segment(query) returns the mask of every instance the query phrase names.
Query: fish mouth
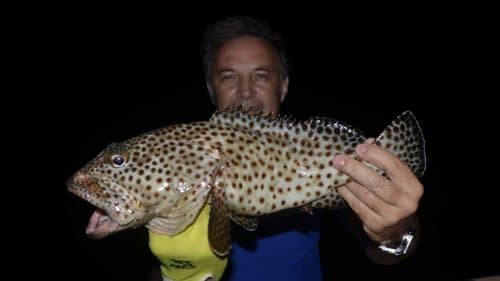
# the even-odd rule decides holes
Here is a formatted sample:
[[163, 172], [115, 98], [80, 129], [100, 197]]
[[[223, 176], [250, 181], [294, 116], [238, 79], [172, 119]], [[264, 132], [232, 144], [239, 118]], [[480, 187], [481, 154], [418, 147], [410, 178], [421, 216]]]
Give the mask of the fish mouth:
[[[96, 184], [92, 177], [86, 174], [77, 173], [76, 175], [67, 180], [66, 184], [68, 191], [91, 204], [92, 206], [96, 208], [90, 217], [85, 232], [87, 236], [93, 239], [100, 239], [114, 233], [127, 228], [133, 221], [132, 216], [126, 221], [120, 221], [119, 212], [113, 210], [113, 204], [100, 195], [89, 190], [89, 186], [93, 186], [95, 188]], [[120, 209], [115, 203], [115, 209], [119, 210]]]
[[103, 209], [97, 208], [93, 213], [90, 218], [87, 226], [85, 232], [89, 237], [95, 239], [99, 239], [109, 235], [119, 230], [121, 226], [105, 211]]

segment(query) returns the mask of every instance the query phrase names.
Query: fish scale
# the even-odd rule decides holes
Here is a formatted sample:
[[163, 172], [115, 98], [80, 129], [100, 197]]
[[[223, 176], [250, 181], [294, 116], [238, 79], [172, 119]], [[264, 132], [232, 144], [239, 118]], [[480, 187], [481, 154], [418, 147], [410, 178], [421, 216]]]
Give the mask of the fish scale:
[[[207, 201], [211, 205], [208, 238], [213, 251], [220, 255], [226, 255], [231, 247], [229, 219], [249, 230], [255, 230], [258, 216], [295, 208], [309, 212], [314, 208], [341, 208], [347, 206], [335, 188], [348, 182], [349, 178], [334, 167], [332, 158], [339, 153], [358, 159], [354, 152], [355, 146], [366, 139], [361, 131], [337, 120], [316, 117], [303, 121], [297, 121], [290, 117], [273, 117], [252, 109], [244, 109], [240, 107], [214, 113], [210, 120], [170, 126], [151, 131], [122, 142], [111, 144], [67, 181], [68, 190], [93, 204], [98, 210], [93, 214], [86, 231], [91, 237], [100, 238], [125, 229], [144, 225], [152, 231], [169, 235], [174, 235], [186, 229], [196, 218]], [[391, 123], [376, 140], [377, 144], [386, 149], [408, 164], [418, 177], [425, 171], [425, 150], [423, 136], [417, 121], [410, 112], [404, 112]], [[381, 175], [385, 175], [383, 170], [365, 162]]]
[[238, 214], [254, 216], [278, 211], [289, 208], [302, 206], [324, 196], [329, 192], [333, 194], [328, 207], [345, 206], [341, 198], [333, 188], [343, 184], [347, 181], [348, 177], [333, 167], [333, 156], [338, 153], [344, 153], [352, 155], [357, 144], [364, 141], [364, 137], [359, 131], [332, 119], [316, 118], [303, 122], [290, 121], [285, 118], [278, 118], [252, 117], [238, 111], [215, 114], [210, 121], [226, 126], [224, 130], [234, 131], [234, 120], [238, 120], [237, 126], [238, 130], [229, 143], [225, 141], [221, 148], [226, 164], [226, 199], [230, 210]]

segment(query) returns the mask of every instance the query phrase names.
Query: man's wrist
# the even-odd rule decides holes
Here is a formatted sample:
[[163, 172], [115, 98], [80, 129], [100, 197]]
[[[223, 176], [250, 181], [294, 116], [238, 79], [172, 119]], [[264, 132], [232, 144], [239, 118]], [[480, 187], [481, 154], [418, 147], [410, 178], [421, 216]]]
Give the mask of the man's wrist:
[[416, 239], [418, 224], [418, 220], [416, 217], [412, 217], [409, 222], [408, 226], [407, 231], [402, 234], [398, 240], [392, 241], [382, 242], [376, 246], [377, 248], [384, 253], [396, 256], [406, 255], [411, 247], [416, 243]]
[[[398, 263], [412, 254], [416, 248], [421, 235], [419, 219], [415, 215], [411, 220], [408, 230], [402, 235], [400, 239], [396, 239], [389, 243], [373, 243], [365, 249], [367, 255], [374, 263], [388, 265], [394, 264]], [[412, 236], [410, 241], [409, 236], [410, 232]], [[387, 249], [390, 248], [391, 250]]]
[[407, 232], [403, 234], [399, 242], [395, 243], [393, 242], [389, 243], [385, 243], [383, 242], [379, 244], [377, 248], [382, 251], [389, 254], [397, 256], [407, 254], [408, 250], [412, 244], [415, 235], [415, 231], [412, 227]]

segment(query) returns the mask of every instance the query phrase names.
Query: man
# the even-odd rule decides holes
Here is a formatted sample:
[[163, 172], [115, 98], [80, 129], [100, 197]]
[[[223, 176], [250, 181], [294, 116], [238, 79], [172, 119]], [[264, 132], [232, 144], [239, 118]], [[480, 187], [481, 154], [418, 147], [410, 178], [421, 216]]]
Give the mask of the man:
[[[280, 38], [270, 30], [268, 26], [254, 19], [245, 17], [234, 17], [216, 23], [207, 30], [204, 40], [204, 59], [207, 87], [214, 104], [219, 110], [234, 106], [253, 107], [261, 108], [264, 113], [277, 114], [287, 94], [289, 82], [287, 60]], [[368, 247], [367, 252], [373, 261], [383, 263], [394, 263], [406, 255], [387, 254], [376, 246], [383, 243], [387, 252], [394, 252], [403, 237], [407, 239], [412, 236], [405, 235], [415, 220], [414, 216], [423, 192], [423, 186], [407, 166], [394, 156], [373, 144], [373, 138], [356, 147], [356, 153], [363, 159], [385, 170], [390, 179], [380, 176], [360, 162], [343, 155], [337, 155], [334, 159], [334, 165], [352, 178], [351, 182], [338, 188], [339, 192], [360, 220], [364, 233], [373, 241], [373, 245]], [[319, 262], [318, 239], [318, 218], [304, 213], [305, 219], [300, 215], [289, 218], [277, 217], [262, 221], [256, 232], [246, 232], [237, 227], [234, 228], [233, 245], [223, 280], [321, 280], [322, 276]], [[151, 247], [156, 256], [160, 256], [158, 242], [153, 233]], [[164, 241], [172, 250], [178, 243]], [[192, 227], [196, 227], [203, 223], [203, 219], [199, 219]], [[221, 262], [218, 270], [226, 266], [225, 262]], [[169, 275], [168, 270], [163, 270], [164, 275]], [[405, 247], [399, 247], [397, 254]]]

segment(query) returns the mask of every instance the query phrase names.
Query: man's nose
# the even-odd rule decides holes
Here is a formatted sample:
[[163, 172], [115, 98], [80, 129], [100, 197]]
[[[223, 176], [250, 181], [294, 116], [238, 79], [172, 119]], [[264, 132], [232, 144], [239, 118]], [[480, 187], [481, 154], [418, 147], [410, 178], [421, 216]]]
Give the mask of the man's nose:
[[239, 91], [239, 95], [243, 98], [248, 99], [254, 96], [255, 94], [255, 92], [253, 84], [251, 80], [252, 79], [245, 79], [242, 81], [241, 82]]

